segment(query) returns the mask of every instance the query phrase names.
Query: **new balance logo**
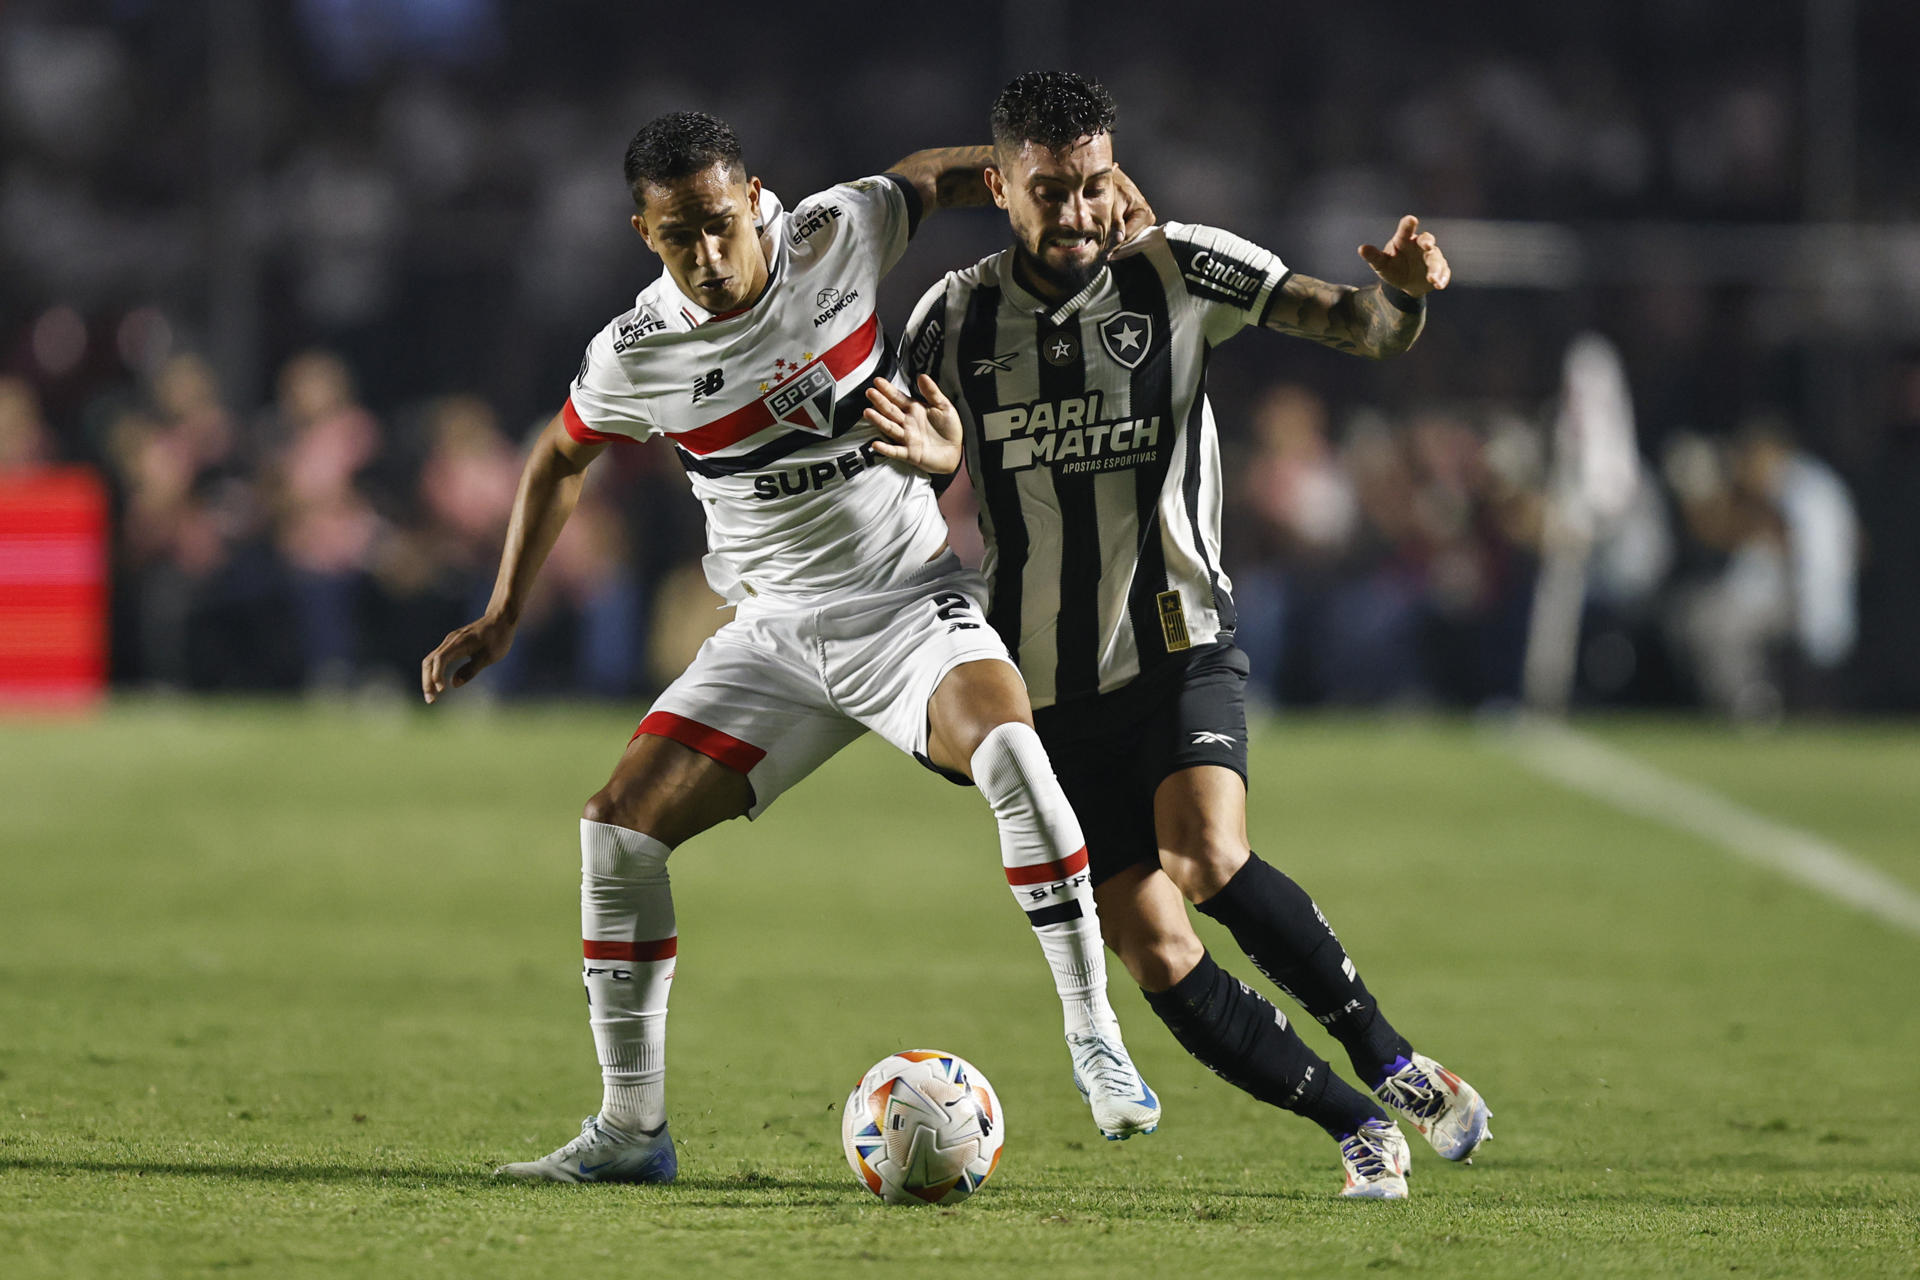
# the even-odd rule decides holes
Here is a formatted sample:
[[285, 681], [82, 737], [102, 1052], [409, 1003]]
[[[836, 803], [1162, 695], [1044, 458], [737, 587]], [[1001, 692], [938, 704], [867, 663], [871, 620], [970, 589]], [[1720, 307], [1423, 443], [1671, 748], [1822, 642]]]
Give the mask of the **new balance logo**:
[[1236, 743], [1235, 739], [1227, 735], [1211, 731], [1197, 731], [1192, 734], [1192, 744], [1202, 744], [1232, 746]]
[[984, 376], [991, 373], [1011, 371], [1012, 363], [1018, 356], [1018, 352], [1011, 352], [978, 360], [973, 363], [971, 372], [975, 376]]

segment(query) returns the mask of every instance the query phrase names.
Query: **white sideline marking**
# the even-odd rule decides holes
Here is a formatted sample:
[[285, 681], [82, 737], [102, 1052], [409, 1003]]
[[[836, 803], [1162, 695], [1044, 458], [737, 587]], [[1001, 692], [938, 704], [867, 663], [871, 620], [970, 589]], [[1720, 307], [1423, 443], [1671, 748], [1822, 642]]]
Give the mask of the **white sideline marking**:
[[1677, 779], [1564, 725], [1529, 717], [1515, 720], [1504, 741], [1520, 763], [1533, 772], [1621, 809], [1696, 835], [1740, 859], [1765, 868], [1913, 934], [1920, 935], [1920, 893], [1819, 836], [1765, 817], [1711, 790]]

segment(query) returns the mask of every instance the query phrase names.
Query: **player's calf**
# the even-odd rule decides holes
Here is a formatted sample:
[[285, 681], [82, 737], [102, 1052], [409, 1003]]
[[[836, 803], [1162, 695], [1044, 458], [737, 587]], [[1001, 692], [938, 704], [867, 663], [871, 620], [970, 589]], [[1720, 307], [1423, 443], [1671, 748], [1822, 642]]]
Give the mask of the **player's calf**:
[[969, 760], [972, 777], [993, 810], [1000, 829], [1003, 866], [1011, 890], [1027, 916], [1054, 974], [1078, 1088], [1089, 1101], [1101, 1132], [1112, 1139], [1152, 1132], [1159, 1120], [1159, 1102], [1131, 1062], [1106, 995], [1105, 962], [1082, 832], [1032, 726], [1011, 720], [989, 731]]

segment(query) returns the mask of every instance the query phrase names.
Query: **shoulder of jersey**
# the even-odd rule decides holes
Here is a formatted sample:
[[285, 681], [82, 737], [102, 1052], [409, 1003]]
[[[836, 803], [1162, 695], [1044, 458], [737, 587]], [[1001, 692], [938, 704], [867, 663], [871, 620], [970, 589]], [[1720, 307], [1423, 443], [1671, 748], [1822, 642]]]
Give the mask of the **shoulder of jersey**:
[[844, 238], [842, 230], [847, 219], [841, 201], [844, 188], [865, 191], [882, 179], [863, 179], [817, 192], [802, 199], [787, 213], [783, 231], [788, 251], [797, 258], [817, 256]]
[[1272, 254], [1238, 235], [1209, 225], [1170, 223], [1164, 225], [1164, 242], [1179, 270], [1190, 296], [1240, 306], [1250, 306], [1261, 290], [1275, 260]]
[[947, 272], [942, 284], [946, 286], [957, 285], [969, 289], [998, 284], [1002, 258], [1011, 250], [1002, 250], [984, 257], [970, 266]]
[[667, 333], [674, 328], [670, 318], [674, 313], [674, 307], [662, 285], [667, 278], [663, 272], [661, 277], [644, 288], [637, 297], [633, 308], [617, 317], [605, 327], [613, 355], [620, 356], [641, 346], [644, 341]]

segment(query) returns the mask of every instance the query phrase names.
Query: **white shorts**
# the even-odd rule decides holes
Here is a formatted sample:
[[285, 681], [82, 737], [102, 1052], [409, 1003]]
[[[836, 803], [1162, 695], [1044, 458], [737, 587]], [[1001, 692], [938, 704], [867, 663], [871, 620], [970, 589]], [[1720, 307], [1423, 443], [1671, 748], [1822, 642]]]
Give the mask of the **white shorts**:
[[984, 620], [985, 580], [948, 552], [925, 565], [902, 587], [813, 607], [785, 608], [754, 597], [741, 602], [734, 618], [703, 644], [691, 665], [661, 694], [635, 733], [671, 738], [745, 774], [754, 794], [747, 817], [757, 817], [779, 796], [868, 729], [927, 764], [928, 702], [942, 679], [956, 666], [985, 658], [1013, 664], [1002, 640]]

